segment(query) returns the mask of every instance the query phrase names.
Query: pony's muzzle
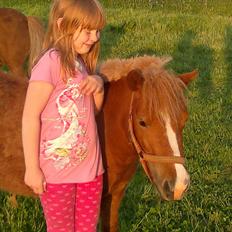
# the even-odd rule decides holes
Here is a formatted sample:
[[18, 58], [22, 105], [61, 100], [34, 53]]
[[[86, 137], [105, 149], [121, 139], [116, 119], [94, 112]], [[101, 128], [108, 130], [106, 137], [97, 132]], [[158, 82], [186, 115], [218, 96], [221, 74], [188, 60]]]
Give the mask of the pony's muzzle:
[[190, 180], [191, 179], [187, 178], [181, 183], [177, 183], [175, 186], [174, 195], [174, 200], [178, 200], [182, 199], [185, 192], [187, 192], [188, 189], [190, 185]]

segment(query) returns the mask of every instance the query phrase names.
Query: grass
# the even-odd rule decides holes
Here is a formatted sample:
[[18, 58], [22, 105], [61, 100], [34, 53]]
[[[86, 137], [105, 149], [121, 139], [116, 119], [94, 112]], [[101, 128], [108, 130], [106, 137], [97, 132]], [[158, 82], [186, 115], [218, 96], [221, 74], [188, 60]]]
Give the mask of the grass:
[[[191, 186], [185, 198], [179, 202], [162, 202], [154, 189], [147, 180], [140, 167], [128, 188], [120, 210], [120, 232], [152, 232], [156, 231], [189, 232], [209, 232], [213, 231], [232, 232], [232, 196], [231, 192], [232, 176], [232, 157], [231, 153], [232, 143], [232, 112], [231, 108], [232, 102], [232, 29], [231, 21], [232, 4], [227, 1], [180, 1], [135, 1], [118, 1], [102, 1], [106, 9], [108, 24], [102, 35], [102, 51], [101, 59], [116, 57], [124, 58], [145, 54], [170, 55], [174, 58], [169, 67], [180, 73], [198, 69], [200, 74], [198, 79], [189, 86], [189, 105], [190, 117], [184, 132], [185, 154], [187, 158], [187, 165], [191, 178]], [[18, 197], [19, 208], [12, 208], [7, 201], [8, 193], [0, 193], [1, 206], [0, 211], [0, 231], [25, 232], [45, 232], [45, 226], [41, 209], [37, 200], [22, 197]], [[35, 1], [18, 0], [6, 1], [0, 0], [0, 6], [14, 7], [27, 14], [40, 16], [46, 23], [49, 1]]]

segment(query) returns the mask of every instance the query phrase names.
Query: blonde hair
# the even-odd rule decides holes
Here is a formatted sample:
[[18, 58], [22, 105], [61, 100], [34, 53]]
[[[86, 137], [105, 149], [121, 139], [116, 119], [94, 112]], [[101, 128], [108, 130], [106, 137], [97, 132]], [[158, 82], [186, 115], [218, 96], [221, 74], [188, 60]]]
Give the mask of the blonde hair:
[[[73, 36], [77, 29], [101, 30], [105, 25], [105, 17], [102, 8], [100, 4], [97, 0], [54, 0], [51, 9], [49, 18], [48, 29], [45, 38], [43, 46], [44, 51], [53, 48], [57, 50], [60, 54], [61, 66], [61, 71], [63, 80], [67, 82], [67, 76], [72, 76], [75, 71], [75, 65], [76, 53], [73, 47]], [[94, 73], [96, 66], [100, 48], [100, 41], [98, 40], [92, 47], [90, 51], [86, 54], [80, 55], [84, 62], [86, 66], [89, 73], [90, 74]], [[62, 18], [60, 25], [57, 24], [59, 18]]]

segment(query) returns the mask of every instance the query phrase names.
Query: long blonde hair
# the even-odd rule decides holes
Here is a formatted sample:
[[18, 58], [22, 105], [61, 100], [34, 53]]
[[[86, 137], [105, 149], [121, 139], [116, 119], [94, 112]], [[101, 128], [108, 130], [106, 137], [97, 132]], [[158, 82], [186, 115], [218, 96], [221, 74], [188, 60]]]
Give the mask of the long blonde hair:
[[[95, 30], [101, 30], [105, 25], [105, 17], [102, 8], [100, 4], [97, 0], [54, 0], [51, 9], [49, 18], [48, 29], [45, 38], [43, 46], [43, 50], [46, 51], [52, 48], [56, 49], [60, 53], [61, 67], [62, 77], [64, 81], [67, 81], [67, 76], [72, 76], [75, 71], [75, 65], [76, 53], [73, 47], [73, 36], [78, 28], [84, 29]], [[99, 55], [100, 45], [100, 41], [97, 41], [88, 53], [83, 55], [80, 55], [83, 60], [84, 61], [88, 71], [91, 74], [95, 72], [97, 61]], [[60, 25], [57, 23], [59, 18], [62, 18]]]

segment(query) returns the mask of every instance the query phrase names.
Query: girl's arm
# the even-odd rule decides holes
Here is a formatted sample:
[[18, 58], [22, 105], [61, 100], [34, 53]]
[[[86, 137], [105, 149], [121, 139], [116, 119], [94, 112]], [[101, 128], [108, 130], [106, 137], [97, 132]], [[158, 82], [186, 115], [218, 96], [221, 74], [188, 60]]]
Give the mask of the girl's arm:
[[82, 93], [88, 95], [93, 94], [95, 106], [95, 114], [97, 114], [101, 109], [103, 103], [104, 97], [104, 82], [102, 78], [100, 76], [96, 75], [90, 75], [82, 81], [80, 86], [81, 90]]
[[104, 88], [101, 88], [103, 89], [99, 92], [97, 92], [93, 94], [95, 106], [95, 115], [99, 113], [102, 107], [102, 106], [104, 99]]
[[44, 108], [46, 104], [53, 89], [52, 85], [46, 82], [42, 81], [34, 81], [30, 83], [27, 92], [22, 121], [22, 134], [24, 154], [25, 164], [26, 168], [25, 175], [25, 183], [37, 194], [41, 194], [45, 189], [44, 185], [45, 181], [44, 176], [40, 168], [39, 161], [39, 154], [40, 132], [40, 115]]

